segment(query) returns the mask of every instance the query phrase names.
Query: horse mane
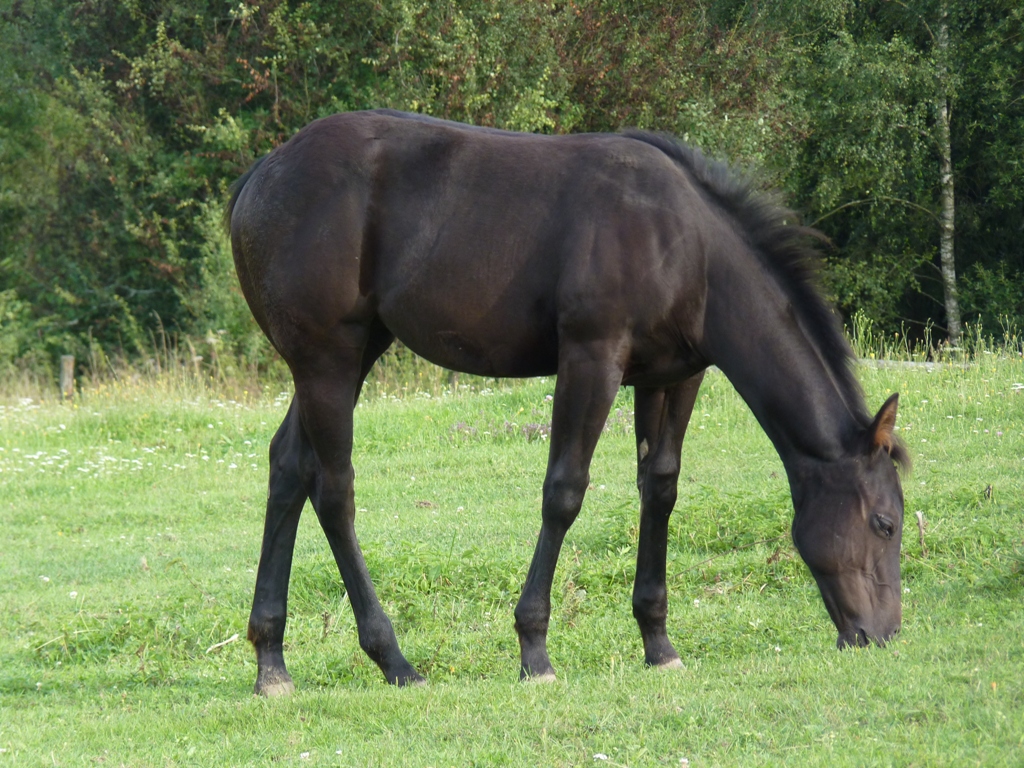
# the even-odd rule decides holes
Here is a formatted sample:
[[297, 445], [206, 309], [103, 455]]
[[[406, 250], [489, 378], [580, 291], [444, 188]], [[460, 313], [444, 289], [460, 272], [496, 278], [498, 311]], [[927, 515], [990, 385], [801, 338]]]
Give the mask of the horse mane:
[[[628, 129], [623, 135], [657, 148], [681, 166], [702, 190], [740, 226], [749, 243], [789, 297], [804, 332], [816, 347], [856, 418], [865, 429], [873, 420], [867, 411], [862, 390], [853, 373], [854, 354], [843, 332], [836, 312], [823, 296], [819, 277], [821, 265], [820, 255], [811, 243], [828, 240], [819, 231], [798, 224], [798, 215], [780, 203], [777, 195], [758, 190], [749, 178], [740, 177], [726, 164], [708, 159], [703, 153], [668, 135]], [[895, 449], [892, 454], [896, 459], [902, 452]]]

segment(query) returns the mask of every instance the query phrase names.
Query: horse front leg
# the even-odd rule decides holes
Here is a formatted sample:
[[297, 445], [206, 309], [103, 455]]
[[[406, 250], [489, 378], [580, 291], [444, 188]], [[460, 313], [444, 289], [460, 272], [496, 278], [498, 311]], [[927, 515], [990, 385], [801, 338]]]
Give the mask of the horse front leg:
[[667, 609], [666, 567], [668, 524], [676, 500], [682, 443], [703, 377], [703, 371], [668, 390], [635, 389], [635, 417], [638, 452], [638, 483], [641, 500], [641, 513], [636, 572], [632, 604], [634, 616], [639, 626], [645, 650], [645, 663], [652, 667], [668, 668], [681, 666], [680, 658], [668, 638], [666, 629]]
[[579, 513], [589, 481], [589, 468], [594, 450], [621, 381], [622, 370], [607, 344], [592, 343], [561, 348], [553, 408], [551, 438], [547, 471], [543, 489], [542, 525], [535, 551], [515, 614], [515, 625], [521, 649], [521, 679], [552, 680], [556, 677], [545, 647], [550, 615], [550, 594], [556, 565], [565, 535]]
[[289, 579], [297, 527], [307, 495], [312, 466], [312, 451], [303, 433], [294, 399], [270, 446], [270, 471], [264, 532], [253, 603], [248, 625], [248, 638], [256, 650], [258, 670], [254, 694], [271, 697], [293, 693], [294, 685], [285, 665], [283, 651]]

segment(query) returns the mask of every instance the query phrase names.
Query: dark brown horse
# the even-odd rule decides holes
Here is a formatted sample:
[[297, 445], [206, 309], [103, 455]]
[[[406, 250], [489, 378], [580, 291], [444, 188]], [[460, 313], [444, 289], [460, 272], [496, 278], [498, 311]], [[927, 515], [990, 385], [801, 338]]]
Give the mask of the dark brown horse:
[[818, 586], [839, 633], [838, 645], [883, 643], [899, 629], [901, 618], [899, 558], [903, 516], [902, 490], [894, 464], [907, 459], [893, 432], [897, 408], [895, 394], [872, 420], [850, 369], [851, 353], [832, 313], [815, 288], [808, 231], [787, 223], [787, 212], [687, 146], [653, 134], [539, 136], [484, 129], [389, 111], [339, 114], [314, 122], [253, 166], [236, 184], [228, 212], [235, 263], [243, 291], [257, 322], [292, 369], [296, 397], [270, 446], [270, 481], [263, 543], [248, 634], [258, 656], [257, 693], [274, 696], [294, 689], [282, 653], [291, 558], [299, 515], [308, 497], [332, 549], [354, 611], [361, 646], [393, 684], [422, 680], [400, 651], [390, 622], [381, 609], [356, 538], [352, 459], [352, 412], [367, 372], [396, 337], [429, 361], [459, 371], [500, 378], [557, 374], [540, 536], [515, 615], [523, 677], [553, 678], [546, 646], [552, 580], [563, 539], [582, 506], [592, 454], [619, 386], [633, 385], [641, 516], [633, 606], [649, 666], [674, 667], [681, 663], [666, 634], [666, 554], [668, 521], [676, 499], [681, 447], [704, 370], [714, 363], [727, 375], [772, 440], [788, 473], [795, 510], [792, 535]]

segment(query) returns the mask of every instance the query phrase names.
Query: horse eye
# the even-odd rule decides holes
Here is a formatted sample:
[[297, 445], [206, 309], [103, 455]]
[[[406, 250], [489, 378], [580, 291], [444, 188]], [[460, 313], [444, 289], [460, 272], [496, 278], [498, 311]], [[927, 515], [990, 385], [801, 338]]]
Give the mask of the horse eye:
[[896, 527], [892, 520], [880, 514], [875, 514], [873, 520], [874, 526], [877, 533], [887, 539], [891, 539], [895, 535]]

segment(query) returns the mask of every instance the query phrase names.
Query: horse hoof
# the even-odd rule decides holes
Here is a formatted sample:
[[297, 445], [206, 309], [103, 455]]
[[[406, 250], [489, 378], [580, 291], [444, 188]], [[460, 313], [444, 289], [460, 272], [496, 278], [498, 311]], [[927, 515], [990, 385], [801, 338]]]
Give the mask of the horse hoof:
[[683, 669], [684, 666], [680, 658], [676, 657], [667, 661], [654, 665], [654, 668], [660, 670], [672, 670]]
[[274, 698], [288, 696], [294, 693], [295, 689], [294, 682], [287, 680], [258, 686], [255, 692], [256, 694], [266, 698]]
[[395, 684], [399, 687], [422, 687], [427, 685], [427, 679], [417, 673], [413, 673], [413, 675], [398, 678]]
[[273, 698], [285, 696], [289, 696], [295, 692], [295, 686], [290, 676], [285, 670], [264, 672], [258, 675], [254, 690], [254, 694], [267, 698]]
[[523, 678], [525, 682], [536, 683], [553, 683], [557, 681], [557, 678], [554, 672], [546, 672], [536, 675], [528, 675]]

